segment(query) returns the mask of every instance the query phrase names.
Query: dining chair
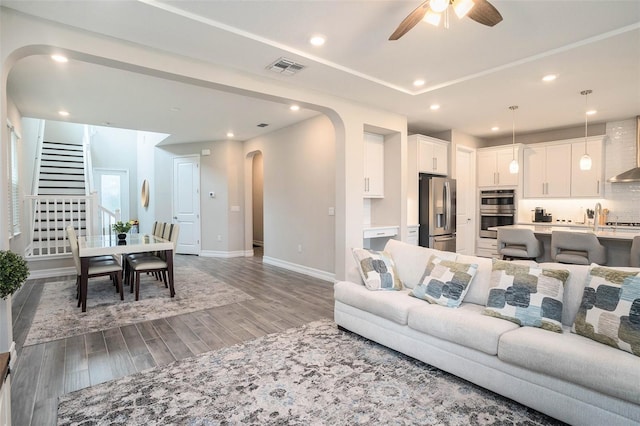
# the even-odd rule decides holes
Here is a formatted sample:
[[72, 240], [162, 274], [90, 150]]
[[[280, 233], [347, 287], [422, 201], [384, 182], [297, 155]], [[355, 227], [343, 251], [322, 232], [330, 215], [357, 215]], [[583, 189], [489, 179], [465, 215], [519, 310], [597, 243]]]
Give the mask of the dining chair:
[[[104, 257], [100, 256], [90, 260], [87, 278], [92, 278], [102, 276], [108, 276], [115, 280], [116, 287], [116, 291], [119, 291], [121, 300], [124, 300], [122, 277], [122, 266], [114, 257], [108, 258], [109, 256]], [[79, 253], [78, 241], [72, 226], [68, 226], [66, 230], [70, 245], [76, 270], [76, 284], [78, 303], [78, 307], [81, 306], [82, 300], [86, 298], [86, 294], [82, 294], [80, 286], [81, 270], [81, 263]]]
[[[135, 287], [135, 301], [139, 300], [140, 282], [140, 274], [146, 272], [159, 273], [166, 287], [170, 288], [171, 297], [175, 296], [172, 279], [167, 284], [168, 263], [164, 251], [155, 255], [149, 255], [141, 257], [131, 258], [127, 258], [128, 268], [128, 280], [133, 290]], [[163, 234], [165, 238], [173, 243], [173, 247], [172, 256], [175, 256], [179, 232], [179, 224], [166, 223], [164, 227]]]

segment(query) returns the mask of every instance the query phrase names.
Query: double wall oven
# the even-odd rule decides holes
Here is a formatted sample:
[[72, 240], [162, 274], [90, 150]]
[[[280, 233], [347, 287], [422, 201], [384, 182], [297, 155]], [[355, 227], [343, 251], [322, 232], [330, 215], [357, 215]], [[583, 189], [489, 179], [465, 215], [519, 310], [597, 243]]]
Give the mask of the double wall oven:
[[482, 190], [480, 193], [480, 227], [479, 236], [482, 238], [497, 238], [497, 231], [488, 229], [492, 227], [511, 225], [515, 224], [516, 217], [515, 190], [511, 189], [496, 189], [494, 190]]

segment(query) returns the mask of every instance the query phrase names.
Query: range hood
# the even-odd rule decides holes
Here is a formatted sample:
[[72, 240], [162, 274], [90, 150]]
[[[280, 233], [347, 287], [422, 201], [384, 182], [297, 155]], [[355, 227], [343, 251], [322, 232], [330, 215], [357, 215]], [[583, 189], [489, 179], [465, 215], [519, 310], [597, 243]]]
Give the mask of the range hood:
[[630, 182], [640, 182], [640, 116], [637, 116], [636, 135], [636, 167], [612, 177], [608, 181], [613, 183]]

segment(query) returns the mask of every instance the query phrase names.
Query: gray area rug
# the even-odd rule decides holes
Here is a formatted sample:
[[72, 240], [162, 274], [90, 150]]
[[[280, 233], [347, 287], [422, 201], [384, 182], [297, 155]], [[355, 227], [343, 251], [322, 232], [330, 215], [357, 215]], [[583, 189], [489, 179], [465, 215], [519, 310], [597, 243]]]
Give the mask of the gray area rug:
[[155, 280], [151, 275], [141, 274], [140, 300], [136, 302], [127, 285], [124, 290], [125, 301], [121, 301], [109, 277], [90, 278], [88, 287], [87, 310], [84, 314], [77, 305], [75, 281], [54, 282], [45, 284], [38, 307], [24, 345], [27, 346], [77, 335], [121, 326], [225, 305], [251, 299], [250, 295], [191, 267], [180, 267], [175, 269], [175, 297], [171, 298], [163, 282]]
[[139, 425], [221, 425], [244, 424], [267, 425], [335, 425], [369, 424], [426, 425], [460, 425], [501, 424], [546, 425], [559, 423], [544, 415], [429, 366], [350, 333], [341, 331], [328, 319], [276, 334], [268, 335], [248, 342], [201, 355], [61, 396], [59, 400], [58, 425], [97, 425], [116, 424]]

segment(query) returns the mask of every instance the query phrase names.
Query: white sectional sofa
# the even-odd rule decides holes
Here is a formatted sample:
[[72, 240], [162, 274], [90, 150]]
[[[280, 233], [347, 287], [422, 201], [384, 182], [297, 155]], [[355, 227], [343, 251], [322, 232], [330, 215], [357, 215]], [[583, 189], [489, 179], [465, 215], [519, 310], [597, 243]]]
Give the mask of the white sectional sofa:
[[[400, 291], [371, 291], [361, 282], [340, 281], [335, 284], [335, 321], [341, 327], [467, 380], [567, 423], [578, 425], [621, 425], [640, 424], [640, 357], [570, 332], [581, 303], [589, 266], [548, 263], [540, 264], [545, 269], [566, 269], [571, 273], [564, 287], [562, 318], [562, 334], [534, 327], [522, 327], [513, 322], [483, 314], [487, 301], [493, 264], [491, 259], [459, 255], [411, 245], [391, 239], [385, 248], [395, 263], [399, 277], [406, 288]], [[421, 278], [427, 263], [433, 254], [445, 259], [477, 264], [478, 268], [462, 304], [456, 308], [432, 304], [408, 294]]]

